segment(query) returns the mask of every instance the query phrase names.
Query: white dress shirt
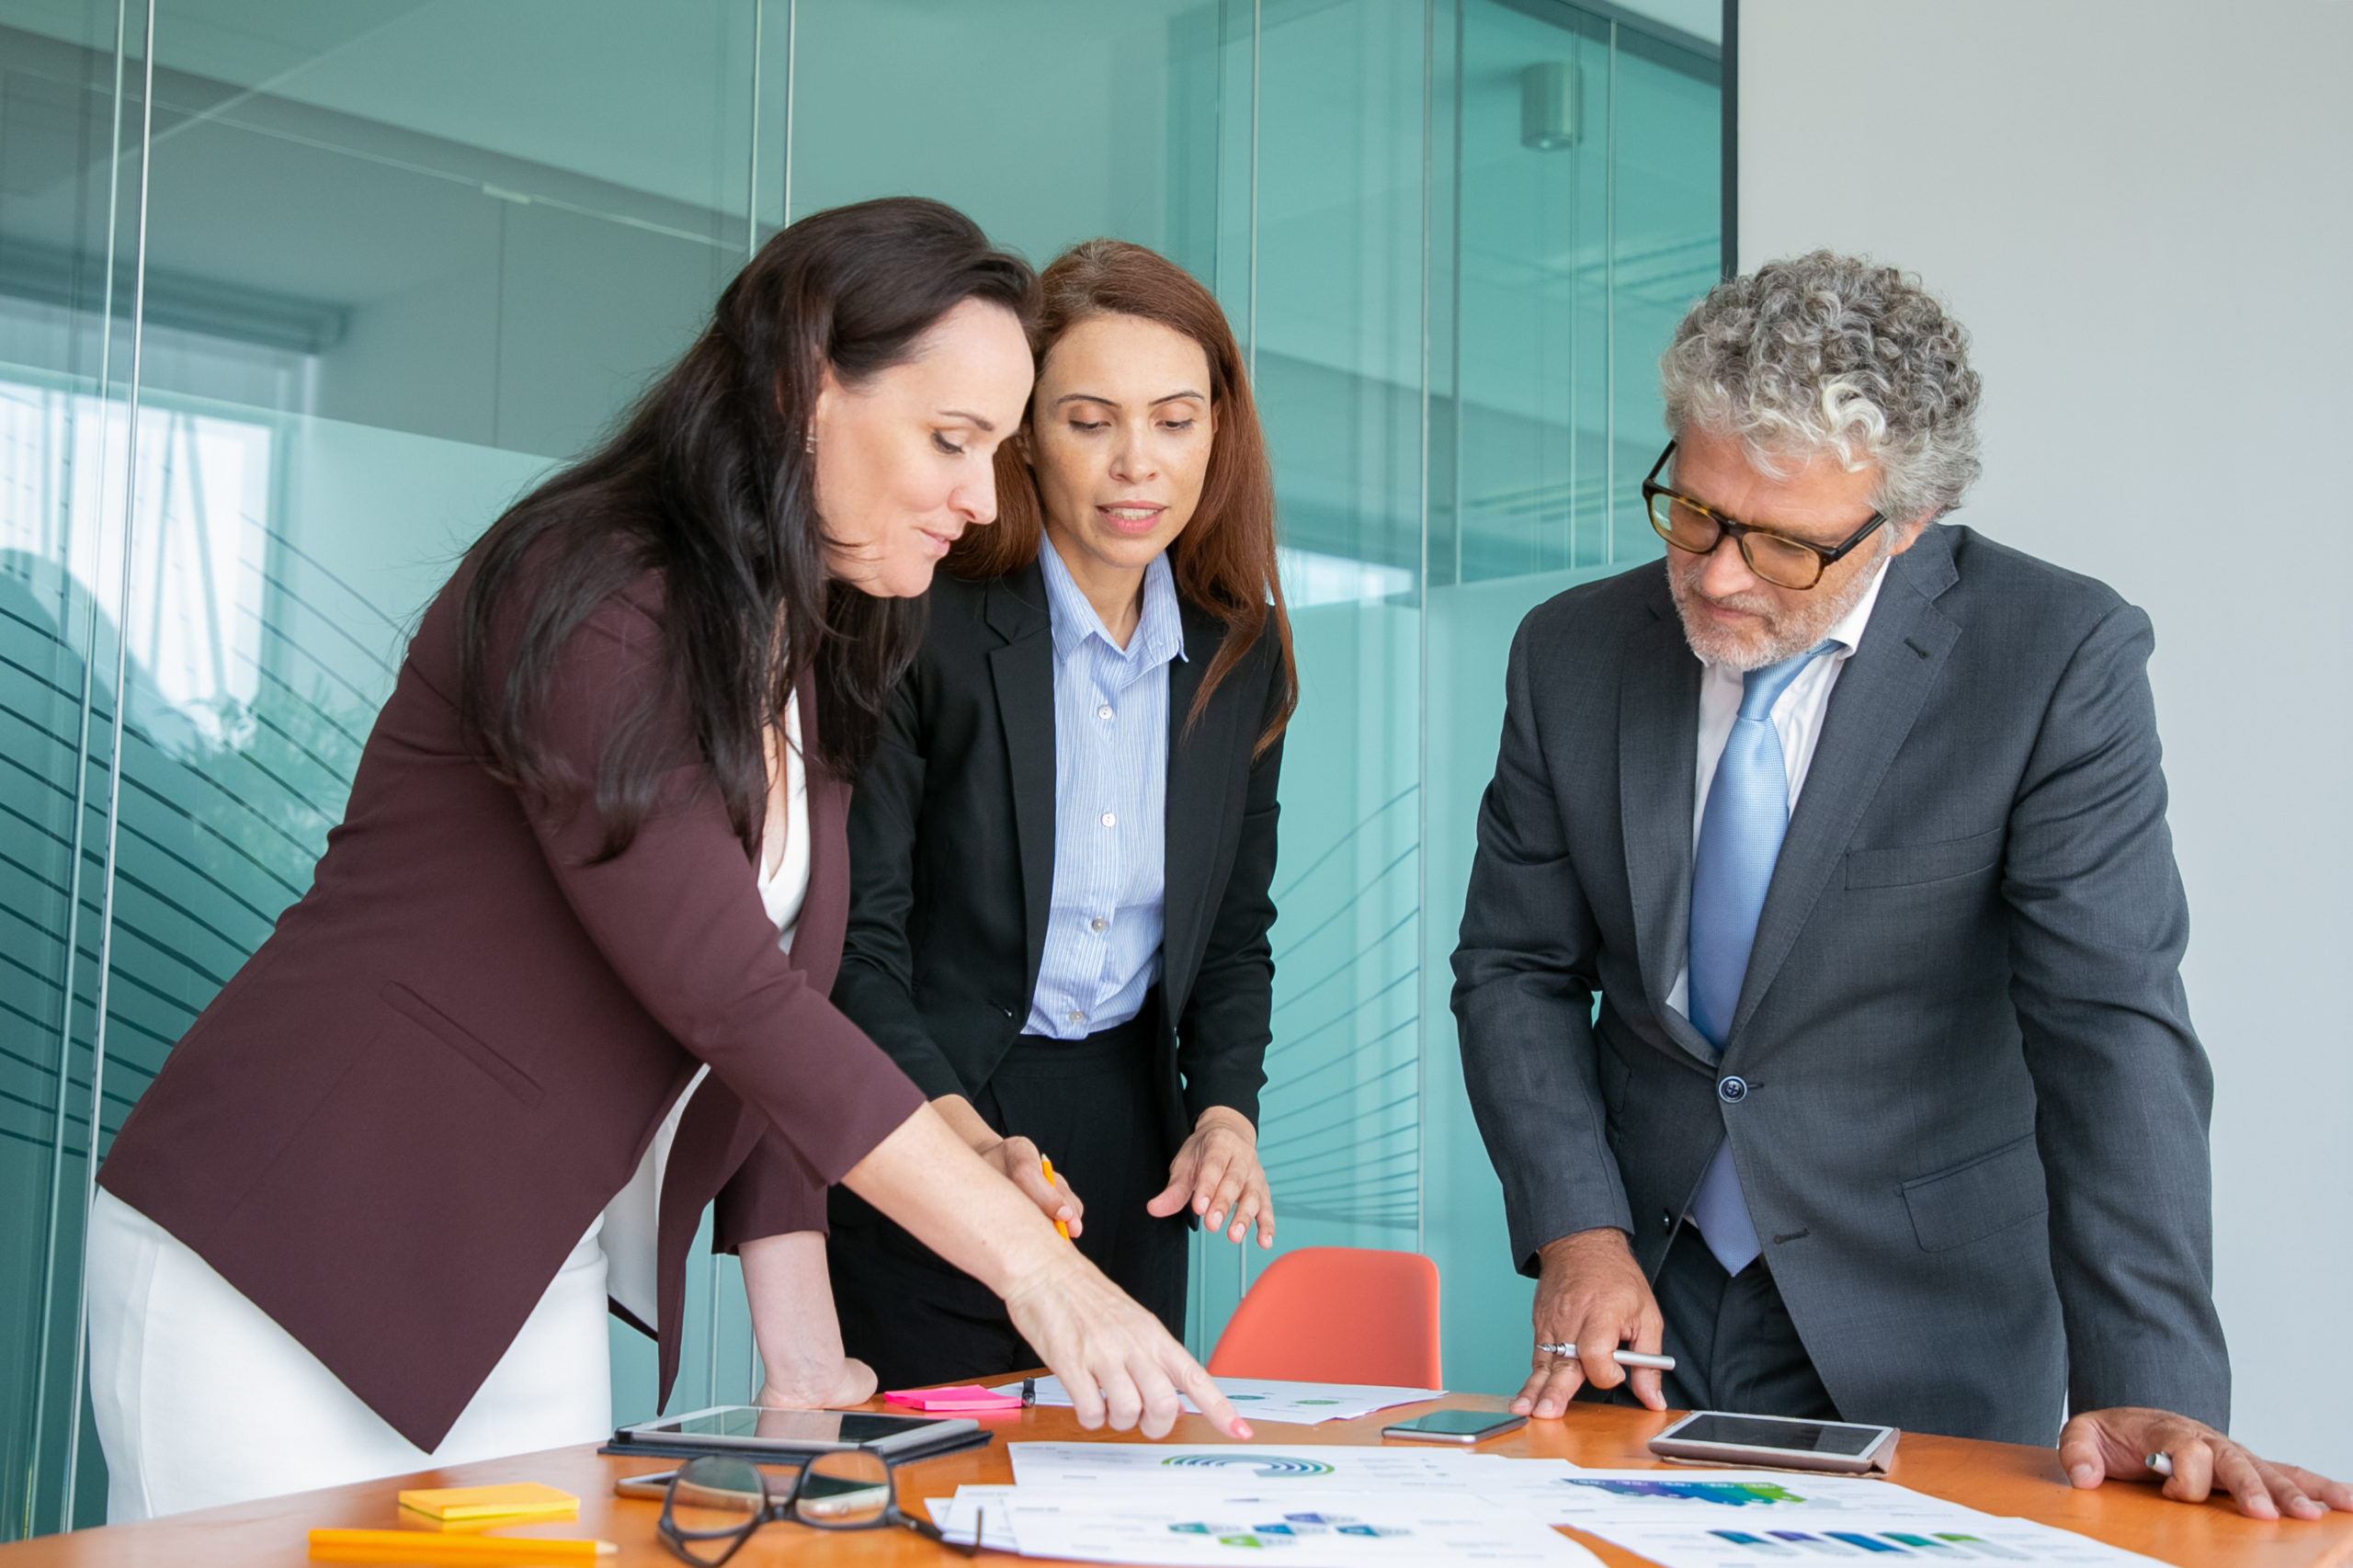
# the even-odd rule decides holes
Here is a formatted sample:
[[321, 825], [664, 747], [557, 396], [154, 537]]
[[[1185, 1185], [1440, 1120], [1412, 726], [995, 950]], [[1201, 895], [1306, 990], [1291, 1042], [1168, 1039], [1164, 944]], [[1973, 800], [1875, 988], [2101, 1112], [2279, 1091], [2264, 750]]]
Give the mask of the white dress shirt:
[[[1782, 692], [1768, 714], [1781, 743], [1788, 782], [1789, 808], [1793, 812], [1818, 742], [1830, 698], [1844, 665], [1858, 647], [1883, 584], [1888, 565], [1882, 562], [1860, 599], [1830, 631], [1826, 639], [1838, 645], [1815, 658]], [[1699, 838], [1712, 778], [1736, 720], [1745, 687], [1744, 673], [1725, 665], [1707, 664], [1704, 669], [1699, 699], [1695, 798], [1692, 829], [1695, 863]], [[1688, 962], [1680, 970], [1667, 999], [1667, 1006], [1688, 1017]]]

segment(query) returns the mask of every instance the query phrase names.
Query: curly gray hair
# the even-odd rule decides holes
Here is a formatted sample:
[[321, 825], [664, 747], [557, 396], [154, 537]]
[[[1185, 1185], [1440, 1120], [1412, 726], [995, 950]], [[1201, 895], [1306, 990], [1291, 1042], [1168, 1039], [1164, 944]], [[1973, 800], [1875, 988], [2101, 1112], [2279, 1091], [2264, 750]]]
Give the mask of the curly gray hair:
[[1956, 507], [1982, 468], [1974, 420], [1982, 384], [1967, 360], [1968, 335], [1915, 277], [1824, 249], [1771, 263], [1713, 288], [1683, 319], [1661, 363], [1666, 422], [1672, 434], [1696, 428], [1741, 439], [1753, 463], [1771, 473], [1777, 459], [1832, 450], [1849, 472], [1874, 461], [1881, 467], [1874, 505], [1896, 523], [1935, 517]]

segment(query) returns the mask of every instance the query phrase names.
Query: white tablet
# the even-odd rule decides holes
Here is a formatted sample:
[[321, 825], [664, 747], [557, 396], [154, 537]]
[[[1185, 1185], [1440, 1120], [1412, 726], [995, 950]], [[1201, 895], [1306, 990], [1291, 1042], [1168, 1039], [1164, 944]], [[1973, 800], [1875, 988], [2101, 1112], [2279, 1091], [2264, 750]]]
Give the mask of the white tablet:
[[1654, 1437], [1647, 1446], [1653, 1452], [1670, 1459], [1723, 1464], [1786, 1468], [1862, 1474], [1884, 1471], [1893, 1459], [1900, 1431], [1893, 1427], [1702, 1411], [1684, 1417]]

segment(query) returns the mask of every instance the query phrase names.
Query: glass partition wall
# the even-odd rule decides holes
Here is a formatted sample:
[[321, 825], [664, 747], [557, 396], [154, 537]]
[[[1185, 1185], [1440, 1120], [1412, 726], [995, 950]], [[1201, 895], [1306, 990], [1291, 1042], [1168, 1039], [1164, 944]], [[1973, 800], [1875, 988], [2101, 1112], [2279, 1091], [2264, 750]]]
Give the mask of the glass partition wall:
[[[1714, 44], [1622, 6], [1537, 0], [693, 0], [655, 12], [615, 0], [384, 0], [324, 8], [274, 0], [0, 0], [0, 1503], [6, 1537], [101, 1518], [104, 1478], [83, 1394], [79, 1237], [96, 1158], [177, 1037], [306, 885], [413, 619], [469, 541], [535, 478], [583, 449], [687, 343], [728, 276], [790, 213], [900, 191], [949, 199], [1041, 263], [1071, 241], [1109, 233], [1163, 249], [1215, 288], [1250, 352], [1273, 452], [1304, 696], [1286, 755], [1275, 1031], [1261, 1132], [1286, 1249], [1334, 1244], [1427, 1251], [1442, 1267], [1449, 1384], [1502, 1392], [1525, 1368], [1527, 1285], [1510, 1270], [1497, 1188], [1463, 1102], [1446, 994], [1477, 798], [1494, 757], [1505, 650], [1520, 614], [1562, 587], [1655, 554], [1633, 492], [1660, 443], [1654, 361], [1673, 322], [1718, 266], [1719, 86]], [[757, 1372], [732, 1259], [694, 1266], [679, 1402], [747, 1397]], [[1204, 1355], [1265, 1256], [1198, 1240], [1189, 1336]], [[616, 1414], [651, 1413], [652, 1346], [615, 1324]]]

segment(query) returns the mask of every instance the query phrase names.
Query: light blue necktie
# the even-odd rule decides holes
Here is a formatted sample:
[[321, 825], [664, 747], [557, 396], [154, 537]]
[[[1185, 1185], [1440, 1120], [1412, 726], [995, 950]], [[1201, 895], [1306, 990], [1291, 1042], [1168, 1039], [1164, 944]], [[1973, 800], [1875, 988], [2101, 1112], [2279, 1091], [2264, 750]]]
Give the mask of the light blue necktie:
[[[1789, 821], [1789, 790], [1782, 744], [1769, 715], [1777, 699], [1815, 657], [1837, 645], [1828, 641], [1799, 655], [1745, 674], [1740, 709], [1711, 780], [1696, 849], [1688, 930], [1688, 1006], [1691, 1023], [1721, 1053], [1736, 1010], [1759, 918]], [[1742, 1197], [1728, 1135], [1699, 1183], [1690, 1214], [1710, 1248], [1728, 1273], [1736, 1275], [1762, 1251]]]

